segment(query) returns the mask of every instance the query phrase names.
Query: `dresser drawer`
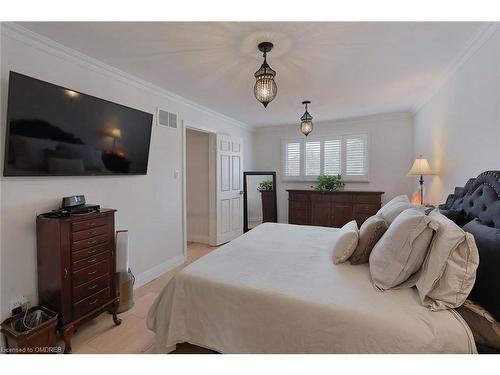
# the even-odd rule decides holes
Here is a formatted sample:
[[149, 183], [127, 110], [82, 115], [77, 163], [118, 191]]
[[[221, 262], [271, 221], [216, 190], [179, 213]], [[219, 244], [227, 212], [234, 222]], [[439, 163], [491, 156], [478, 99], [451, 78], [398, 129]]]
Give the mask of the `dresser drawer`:
[[92, 266], [87, 267], [77, 271], [73, 273], [73, 286], [75, 287], [81, 285], [107, 273], [110, 271], [110, 267], [109, 260], [104, 260]]
[[73, 302], [77, 302], [95, 293], [100, 291], [105, 288], [110, 286], [110, 279], [109, 274], [105, 274], [93, 280], [79, 286], [73, 288]]
[[72, 261], [75, 262], [89, 257], [94, 256], [105, 251], [106, 251], [110, 250], [110, 246], [107, 242], [96, 246], [77, 251], [73, 251], [71, 257], [72, 257]]
[[338, 194], [332, 194], [332, 199], [334, 202], [351, 203], [353, 202], [353, 195], [351, 194], [342, 193]]
[[333, 198], [331, 195], [327, 194], [311, 194], [310, 200], [312, 201], [310, 202], [330, 202], [334, 199]]
[[362, 195], [364, 194], [359, 194], [357, 195], [356, 196], [356, 202], [361, 203], [367, 203], [378, 204], [380, 207], [381, 200], [381, 196], [378, 194], [368, 194]]
[[289, 201], [309, 201], [309, 193], [301, 193], [289, 192]]
[[289, 201], [289, 207], [291, 210], [296, 209], [308, 209], [310, 206], [310, 202], [306, 201]]
[[105, 251], [107, 252], [102, 252], [93, 256], [77, 261], [73, 261], [72, 268], [73, 272], [77, 271], [84, 268], [98, 263], [103, 260], [108, 259], [109, 259], [111, 255], [111, 251]]
[[75, 232], [74, 231], [72, 235], [73, 241], [79, 241], [85, 239], [90, 238], [107, 233], [108, 229], [107, 225], [103, 225], [105, 226], [101, 226], [94, 228], [86, 230]]
[[110, 298], [110, 288], [108, 287], [74, 304], [73, 309], [75, 318], [81, 316], [90, 311], [91, 311], [107, 302], [109, 302]]
[[359, 203], [355, 205], [355, 209], [356, 213], [373, 214], [373, 215], [376, 214], [380, 207], [380, 205], [374, 204], [363, 204]]
[[99, 217], [97, 218], [72, 223], [72, 231], [74, 232], [91, 229], [95, 227], [107, 225], [107, 218], [105, 217]]
[[76, 241], [72, 243], [72, 250], [75, 251], [81, 250], [90, 247], [106, 242], [107, 242], [108, 238], [108, 234], [103, 234], [105, 235], [100, 235], [92, 238], [79, 241]]

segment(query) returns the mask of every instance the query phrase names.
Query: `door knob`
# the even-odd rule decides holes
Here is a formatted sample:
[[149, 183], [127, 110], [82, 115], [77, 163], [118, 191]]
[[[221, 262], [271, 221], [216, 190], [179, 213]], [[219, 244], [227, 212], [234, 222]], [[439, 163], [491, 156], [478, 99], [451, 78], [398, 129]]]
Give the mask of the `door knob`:
[[239, 193], [241, 195], [243, 195], [244, 193], [241, 189]]

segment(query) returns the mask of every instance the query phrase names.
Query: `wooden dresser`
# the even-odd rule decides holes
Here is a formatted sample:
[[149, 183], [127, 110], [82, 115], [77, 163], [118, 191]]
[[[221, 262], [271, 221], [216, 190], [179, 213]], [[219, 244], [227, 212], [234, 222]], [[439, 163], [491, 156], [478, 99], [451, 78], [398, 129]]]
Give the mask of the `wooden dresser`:
[[310, 190], [287, 190], [289, 194], [289, 206], [288, 221], [290, 224], [311, 225], [333, 227], [340, 227], [352, 220], [356, 220], [359, 227], [369, 217], [375, 214], [381, 208], [381, 197], [384, 192], [376, 191], [349, 191], [327, 192], [318, 192]]
[[71, 353], [71, 338], [74, 331], [83, 323], [94, 318], [103, 312], [107, 311], [113, 314], [113, 321], [118, 326], [122, 321], [117, 317], [118, 299], [116, 295], [115, 278], [115, 267], [116, 263], [115, 242], [114, 214], [116, 210], [108, 209], [102, 209], [98, 212], [81, 216], [73, 216], [61, 218], [49, 218], [42, 215], [37, 217], [37, 238], [38, 286], [39, 304], [47, 307], [59, 313], [58, 327], [62, 332], [65, 345], [65, 353]]

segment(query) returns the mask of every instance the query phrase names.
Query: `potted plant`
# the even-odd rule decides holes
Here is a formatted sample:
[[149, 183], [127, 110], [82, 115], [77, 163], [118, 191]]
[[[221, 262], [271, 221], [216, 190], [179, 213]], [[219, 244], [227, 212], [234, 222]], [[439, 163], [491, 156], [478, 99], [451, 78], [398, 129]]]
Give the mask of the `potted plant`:
[[341, 175], [320, 175], [317, 179], [318, 183], [314, 190], [320, 192], [325, 192], [338, 191], [342, 190], [345, 184], [342, 180]]
[[273, 189], [273, 182], [270, 180], [265, 180], [261, 182], [260, 183], [258, 189], [260, 192], [265, 191], [272, 191]]

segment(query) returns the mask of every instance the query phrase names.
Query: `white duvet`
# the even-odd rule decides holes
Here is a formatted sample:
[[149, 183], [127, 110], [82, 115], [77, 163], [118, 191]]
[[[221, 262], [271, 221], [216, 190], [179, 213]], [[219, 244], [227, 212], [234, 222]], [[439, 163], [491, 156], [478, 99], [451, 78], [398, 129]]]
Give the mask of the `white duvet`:
[[178, 343], [187, 342], [225, 353], [475, 353], [476, 349], [470, 329], [455, 310], [433, 312], [422, 306], [414, 288], [379, 292], [373, 288], [367, 265], [333, 264], [331, 249], [338, 230], [328, 228], [266, 223], [256, 228], [186, 267], [167, 284], [150, 309], [147, 321], [148, 328], [156, 332], [156, 350], [163, 353], [173, 350]]

